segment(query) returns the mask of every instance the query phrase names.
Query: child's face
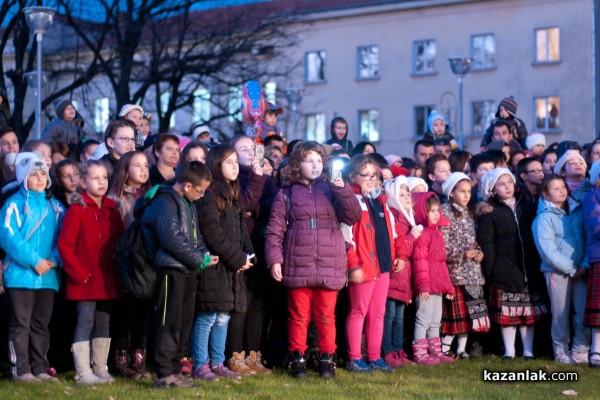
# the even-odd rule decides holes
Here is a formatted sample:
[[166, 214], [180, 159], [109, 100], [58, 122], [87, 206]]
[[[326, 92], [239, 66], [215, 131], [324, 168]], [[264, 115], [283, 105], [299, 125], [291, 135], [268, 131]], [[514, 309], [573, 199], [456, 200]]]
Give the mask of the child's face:
[[489, 171], [494, 169], [495, 167], [493, 163], [489, 162], [490, 163], [483, 163], [478, 166], [476, 172], [476, 178], [478, 182], [481, 182], [481, 180], [485, 174]]
[[399, 192], [399, 197], [400, 205], [406, 210], [408, 210], [412, 208], [412, 197], [409, 191], [405, 189], [400, 189]]
[[516, 171], [517, 166], [519, 162], [525, 158], [525, 155], [523, 154], [517, 153], [510, 160], [513, 171]]
[[440, 208], [439, 204], [432, 204], [430, 207], [429, 211], [427, 211], [428, 219], [430, 225], [437, 225], [440, 219]]
[[433, 174], [429, 174], [429, 178], [432, 182], [436, 182], [440, 185], [450, 176], [451, 172], [450, 166], [447, 160], [441, 160], [436, 162]]
[[94, 154], [95, 149], [100, 145], [97, 144], [92, 144], [88, 146], [87, 146], [86, 150], [81, 156], [81, 161], [85, 162], [86, 161], [92, 159]]
[[499, 111], [499, 113], [500, 117], [506, 119], [510, 117], [510, 114], [508, 112], [504, 107], [505, 106], [500, 106]]
[[270, 156], [270, 157], [274, 164], [274, 168], [278, 170], [279, 166], [283, 160], [284, 157], [282, 152], [281, 152], [277, 150], [272, 150]]
[[432, 127], [432, 133], [437, 137], [441, 136], [444, 133], [445, 129], [445, 124], [443, 120], [439, 119], [433, 122]]
[[468, 204], [471, 198], [471, 183], [467, 180], [462, 180], [456, 184], [451, 194], [451, 200], [456, 204], [462, 207], [467, 207]]
[[238, 140], [235, 145], [235, 149], [241, 166], [249, 167], [253, 164], [255, 156], [255, 144], [252, 139], [248, 137], [245, 137]]
[[98, 199], [105, 195], [107, 191], [108, 187], [108, 175], [106, 167], [94, 165], [88, 168], [87, 175], [83, 182], [82, 186], [86, 191], [90, 197]]
[[51, 155], [52, 157], [50, 146], [44, 143], [45, 144], [41, 144], [35, 149], [34, 153], [35, 153], [45, 162], [48, 167], [48, 169], [50, 169], [52, 164], [52, 160]]
[[416, 193], [427, 192], [428, 190], [428, 189], [425, 185], [421, 184], [419, 184], [412, 188], [411, 194], [412, 193]]
[[0, 140], [0, 149], [2, 156], [4, 156], [9, 153], [18, 153], [20, 149], [17, 136], [14, 132], [7, 132]]
[[58, 171], [58, 175], [59, 183], [66, 193], [74, 193], [77, 189], [79, 185], [80, 181], [80, 177], [79, 170], [73, 165], [66, 165]]
[[378, 180], [378, 172], [376, 166], [373, 164], [366, 164], [359, 172], [354, 178], [355, 182], [360, 186], [363, 193], [369, 193], [373, 188]]
[[367, 155], [367, 154], [371, 154], [375, 153], [375, 151], [374, 147], [370, 145], [366, 145], [363, 150], [362, 154]]
[[323, 169], [323, 161], [321, 155], [314, 151], [310, 151], [304, 158], [300, 164], [300, 170], [299, 170], [301, 178], [306, 181], [311, 182], [321, 176]]
[[107, 146], [113, 150], [113, 156], [116, 158], [120, 158], [122, 155], [135, 149], [135, 134], [134, 130], [130, 127], [121, 127], [117, 129], [114, 138], [107, 138]]
[[342, 140], [346, 135], [347, 131], [347, 126], [345, 123], [341, 122], [336, 122], [334, 126], [334, 133], [335, 135], [338, 140]]
[[193, 202], [198, 200], [202, 198], [210, 185], [209, 181], [204, 180], [198, 187], [194, 186], [190, 183], [186, 183], [184, 189], [184, 196], [189, 202]]
[[148, 136], [150, 132], [150, 127], [148, 119], [142, 118], [137, 128], [140, 133], [145, 136]]
[[548, 183], [546, 190], [542, 192], [543, 197], [549, 201], [553, 204], [559, 207], [566, 201], [568, 196], [568, 192], [565, 183], [560, 179], [554, 179]]
[[46, 188], [48, 180], [48, 177], [45, 171], [37, 170], [29, 175], [27, 178], [27, 187], [30, 191], [39, 192], [44, 192]]
[[543, 144], [539, 144], [532, 146], [532, 148], [530, 150], [532, 156], [538, 157], [542, 155], [545, 149], [545, 145]]
[[500, 200], [508, 200], [514, 197], [514, 183], [512, 179], [508, 174], [503, 174], [505, 175], [501, 175], [494, 186], [493, 191], [497, 196]]
[[68, 105], [63, 112], [62, 118], [66, 121], [70, 121], [74, 120], [76, 116], [76, 112], [75, 108], [71, 105]]
[[206, 156], [204, 150], [201, 148], [191, 148], [188, 153], [187, 160], [185, 161], [198, 161], [204, 164], [206, 160]]
[[598, 143], [593, 145], [591, 150], [590, 153], [590, 163], [592, 164], [596, 161], [600, 159], [600, 143]]
[[266, 112], [264, 117], [264, 121], [266, 125], [271, 126], [271, 127], [276, 125], [277, 123], [277, 114], [270, 112]]
[[239, 172], [239, 168], [238, 159], [237, 153], [234, 152], [222, 161], [222, 173], [224, 177], [227, 181], [232, 182], [236, 180], [238, 176]]
[[393, 179], [393, 175], [391, 170], [388, 168], [383, 168], [382, 170], [382, 174], [383, 182], [388, 182], [392, 180]]
[[527, 169], [524, 173], [521, 174], [521, 177], [524, 182], [528, 182], [534, 185], [541, 185], [544, 178], [544, 173], [542, 165], [539, 161], [533, 161], [528, 164]]
[[579, 178], [585, 175], [587, 170], [587, 166], [584, 160], [576, 158], [566, 162], [564, 168], [564, 175], [568, 178]]
[[136, 128], [140, 126], [141, 122], [143, 119], [143, 115], [139, 110], [135, 109], [131, 111], [125, 116], [125, 119], [129, 120], [135, 124]]
[[59, 152], [53, 152], [51, 158], [51, 163], [54, 165], [58, 164], [61, 161], [67, 158], [64, 156]]
[[554, 153], [548, 153], [546, 157], [543, 164], [544, 174], [549, 174], [553, 173], [554, 166], [556, 165], [557, 161], [557, 155]]
[[145, 155], [141, 154], [135, 154], [130, 161], [128, 172], [127, 184], [132, 187], [140, 187], [148, 181], [149, 177], [149, 168], [147, 159]]

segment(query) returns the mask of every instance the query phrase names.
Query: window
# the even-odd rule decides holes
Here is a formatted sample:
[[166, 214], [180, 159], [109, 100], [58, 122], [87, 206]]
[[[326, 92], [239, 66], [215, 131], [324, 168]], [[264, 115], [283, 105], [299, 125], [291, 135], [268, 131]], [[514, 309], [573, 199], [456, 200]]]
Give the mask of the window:
[[379, 141], [379, 130], [380, 132], [379, 123], [379, 111], [375, 109], [359, 111], [359, 122], [360, 134], [361, 140], [367, 140], [365, 141], [375, 142]]
[[415, 131], [417, 136], [422, 136], [427, 130], [427, 119], [431, 111], [435, 109], [435, 105], [427, 105], [423, 106], [418, 106], [414, 107], [414, 111]]
[[228, 89], [228, 112], [229, 116], [228, 118], [229, 122], [242, 122], [242, 115], [241, 111], [242, 103], [242, 96], [243, 94], [241, 86], [235, 86]]
[[326, 140], [326, 122], [324, 113], [318, 113], [314, 114], [305, 114], [305, 130], [304, 135], [305, 139], [311, 141], [315, 141], [319, 143], [324, 143]]
[[535, 128], [538, 130], [560, 130], [560, 118], [559, 120], [560, 102], [558, 96], [549, 96], [547, 97], [537, 97], [534, 99], [535, 119]]
[[490, 69], [495, 68], [495, 38], [493, 34], [484, 34], [482, 35], [473, 35], [471, 38], [471, 59], [472, 57], [471, 69], [475, 70]]
[[[167, 111], [171, 97], [171, 93], [169, 92], [165, 92], [160, 95], [160, 103], [161, 113], [164, 113], [163, 114]], [[171, 117], [169, 123], [169, 128], [173, 128], [175, 125], [175, 114], [173, 113], [172, 112]]]
[[71, 102], [74, 108], [78, 111], [79, 111], [78, 101], [74, 100], [71, 100]]
[[413, 74], [428, 74], [435, 73], [436, 44], [435, 40], [423, 40], [413, 42]]
[[109, 119], [109, 98], [101, 98], [94, 101], [94, 125], [97, 132], [104, 132], [108, 125]]
[[202, 88], [195, 91], [194, 95], [193, 110], [193, 119], [194, 123], [199, 122], [205, 123], [209, 121], [211, 116], [211, 94], [206, 88]]
[[472, 102], [472, 122], [473, 120], [472, 131], [473, 135], [483, 135], [494, 119], [496, 111], [497, 111], [495, 101], [491, 100], [484, 100], [482, 101], [476, 101]]
[[276, 103], [276, 89], [277, 87], [276, 82], [269, 81], [271, 82], [267, 82], [264, 86], [264, 96], [266, 100], [267, 101], [275, 105]]
[[357, 48], [357, 79], [375, 79], [379, 78], [380, 74], [379, 53], [379, 47], [374, 45], [372, 46], [362, 46]]
[[535, 63], [548, 63], [560, 61], [560, 32], [558, 27], [553, 27], [549, 28], [535, 29]]
[[325, 82], [325, 63], [326, 55], [325, 51], [314, 51], [305, 53], [305, 83], [318, 83]]

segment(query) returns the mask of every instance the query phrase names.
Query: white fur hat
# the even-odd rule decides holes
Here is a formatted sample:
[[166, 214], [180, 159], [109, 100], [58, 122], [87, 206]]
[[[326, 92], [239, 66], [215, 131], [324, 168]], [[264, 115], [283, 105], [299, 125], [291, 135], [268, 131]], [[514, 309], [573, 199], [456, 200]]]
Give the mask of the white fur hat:
[[453, 172], [444, 182], [442, 185], [442, 190], [445, 196], [449, 198], [454, 188], [459, 182], [463, 180], [467, 180], [471, 182], [470, 178], [465, 174], [461, 172]]
[[542, 133], [530, 133], [526, 138], [526, 145], [527, 149], [530, 149], [535, 146], [541, 144], [545, 146], [546, 142], [545, 137]]
[[16, 158], [15, 169], [16, 180], [20, 186], [22, 183], [24, 187], [28, 191], [27, 182], [29, 175], [36, 171], [44, 171], [48, 178], [46, 188], [49, 188], [51, 184], [51, 180], [48, 168], [46, 164], [36, 153], [30, 152], [26, 152], [22, 153], [19, 153]]
[[201, 134], [205, 132], [211, 133], [209, 127], [207, 125], [203, 125], [194, 127], [192, 133], [192, 138], [194, 141], [197, 140], [200, 135]]
[[401, 175], [396, 177], [390, 181], [384, 183], [384, 191], [388, 198], [388, 205], [393, 208], [400, 210], [401, 208], [399, 200], [399, 191], [401, 185], [407, 185], [408, 187], [407, 178]]
[[516, 180], [514, 176], [509, 169], [505, 168], [496, 168], [489, 171], [482, 177], [479, 187], [479, 192], [482, 197], [486, 200], [491, 197], [493, 189], [497, 181], [501, 176], [506, 174], [510, 176], [516, 185]]
[[130, 112], [134, 110], [138, 110], [143, 114], [141, 115], [145, 114], [143, 109], [140, 105], [134, 104], [127, 104], [122, 107], [122, 108], [119, 113], [119, 117], [123, 118], [124, 117]]
[[600, 179], [600, 160], [598, 160], [593, 163], [591, 168], [589, 172], [589, 177], [590, 183], [591, 185], [595, 185], [597, 184], [599, 179]]
[[412, 192], [415, 187], [419, 185], [424, 185], [427, 190], [428, 186], [426, 182], [426, 181], [421, 178], [415, 177], [408, 177], [407, 179], [407, 183], [411, 192]]
[[579, 151], [571, 149], [566, 151], [558, 160], [554, 168], [553, 172], [558, 175], [560, 175], [562, 170], [567, 162], [574, 160], [578, 160], [582, 162], [587, 165], [585, 160]]

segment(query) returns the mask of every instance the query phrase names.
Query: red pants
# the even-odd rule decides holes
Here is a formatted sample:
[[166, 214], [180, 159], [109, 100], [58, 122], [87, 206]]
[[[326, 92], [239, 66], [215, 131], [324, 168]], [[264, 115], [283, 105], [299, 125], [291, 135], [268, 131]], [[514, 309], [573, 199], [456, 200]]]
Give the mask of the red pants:
[[324, 353], [334, 353], [336, 349], [336, 340], [335, 309], [337, 298], [337, 291], [331, 290], [312, 288], [289, 288], [287, 292], [288, 296], [288, 306], [289, 310], [288, 327], [289, 351], [300, 351], [303, 355], [307, 349], [307, 338], [308, 328], [311, 318], [311, 308], [318, 335], [318, 344], [319, 352]]

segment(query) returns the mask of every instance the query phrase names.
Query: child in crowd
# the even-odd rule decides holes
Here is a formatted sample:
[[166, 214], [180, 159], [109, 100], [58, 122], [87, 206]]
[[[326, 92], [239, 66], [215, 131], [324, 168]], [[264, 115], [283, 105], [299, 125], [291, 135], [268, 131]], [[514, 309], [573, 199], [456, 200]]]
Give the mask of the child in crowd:
[[425, 167], [426, 177], [429, 184], [429, 190], [435, 192], [439, 198], [442, 205], [449, 201], [442, 190], [442, 185], [451, 173], [450, 165], [446, 158], [440, 154], [435, 154], [426, 160]]
[[[585, 303], [588, 267], [585, 254], [586, 248], [586, 241], [581, 203], [570, 197], [564, 178], [557, 175], [549, 175], [543, 180], [537, 216], [533, 224], [533, 237], [538, 251], [542, 259], [541, 268], [544, 275], [551, 304], [552, 323], [551, 330], [555, 361], [564, 364], [588, 362], [589, 338], [589, 330], [583, 328], [583, 316]], [[573, 329], [574, 333], [572, 351], [569, 357], [570, 328], [569, 316], [572, 305], [574, 310], [573, 319]]]
[[126, 119], [121, 119], [110, 122], [105, 132], [105, 143], [108, 150], [108, 153], [101, 157], [100, 159], [112, 167], [111, 174], [116, 170], [119, 159], [126, 153], [135, 150], [135, 136], [136, 128], [133, 122]]
[[454, 137], [450, 132], [444, 116], [436, 110], [432, 110], [428, 117], [427, 122], [427, 130], [424, 134], [423, 138], [432, 142], [438, 139], [443, 139], [449, 142], [453, 150], [459, 147]]
[[96, 149], [100, 144], [98, 141], [91, 139], [85, 139], [81, 144], [79, 148], [79, 154], [78, 158], [80, 162], [84, 162], [94, 157], [94, 153]]
[[74, 121], [76, 117], [77, 112], [72, 102], [67, 99], [61, 98], [54, 100], [53, 104], [55, 109], [57, 118], [46, 126], [42, 134], [42, 140], [51, 145], [53, 143], [58, 142], [67, 144], [73, 152], [75, 150], [81, 140], [83, 139], [84, 133], [81, 127]]
[[554, 174], [554, 168], [557, 162], [557, 154], [555, 148], [549, 147], [551, 148], [546, 149], [543, 154], [540, 160], [543, 166], [544, 174]]
[[407, 184], [411, 193], [414, 193], [427, 192], [428, 186], [425, 180], [421, 178], [409, 176], [407, 179]]
[[[151, 374], [145, 369], [147, 341], [151, 311], [151, 299], [138, 299], [130, 297], [126, 291], [120, 299], [115, 302], [111, 318], [111, 333], [113, 353], [113, 369], [117, 375], [134, 379], [150, 378]], [[123, 155], [120, 159], [113, 177], [113, 183], [108, 197], [116, 202], [126, 230], [134, 222], [134, 204], [150, 189], [148, 164], [146, 156], [141, 151], [132, 151]]]
[[413, 194], [415, 222], [424, 226], [424, 230], [414, 244], [412, 256], [413, 262], [412, 266], [413, 270], [414, 294], [416, 294], [416, 319], [414, 331], [413, 353], [414, 361], [425, 366], [454, 361], [452, 357], [444, 355], [441, 349], [440, 332], [440, 326], [442, 315], [442, 295], [451, 301], [455, 292], [450, 280], [446, 263], [446, 256], [443, 233], [437, 228], [449, 225], [448, 220], [441, 214], [440, 202], [435, 193], [428, 192]]
[[465, 359], [471, 356], [465, 351], [469, 332], [476, 333], [472, 339], [471, 354], [475, 357], [482, 356], [482, 350], [476, 337], [478, 333], [489, 332], [490, 324], [483, 290], [484, 280], [480, 263], [483, 258], [483, 253], [475, 241], [475, 226], [473, 216], [469, 208], [471, 193], [471, 182], [466, 174], [454, 171], [442, 186], [444, 193], [449, 199], [449, 203], [441, 205], [442, 214], [450, 221], [450, 225], [441, 228], [443, 233], [446, 253], [446, 261], [452, 283], [456, 293], [452, 300], [444, 304], [442, 319], [442, 349], [445, 353], [449, 353], [454, 337], [457, 336], [457, 357]]
[[188, 143], [181, 152], [180, 157], [181, 162], [189, 161], [188, 162], [194, 161], [198, 161], [204, 163], [206, 162], [206, 157], [209, 151], [208, 147], [205, 144], [194, 141]]
[[[108, 188], [108, 170], [102, 161], [88, 161], [81, 169], [81, 184], [84, 191], [79, 199], [73, 203], [66, 214], [58, 242], [58, 246], [67, 276], [66, 299], [77, 301], [77, 324], [72, 348], [76, 371], [76, 381], [81, 384], [94, 384], [114, 381], [107, 369], [107, 361], [110, 343], [109, 328], [111, 304], [119, 295], [114, 254], [117, 240], [124, 230], [123, 223], [115, 202], [106, 196]], [[90, 366], [90, 354], [93, 365], [93, 372]]]
[[361, 209], [351, 187], [338, 176], [332, 183], [322, 180], [324, 150], [319, 144], [312, 142], [301, 142], [296, 144], [290, 156], [287, 180], [288, 184], [275, 198], [267, 228], [265, 256], [273, 278], [288, 287], [288, 304], [289, 312], [288, 329], [289, 349], [292, 354], [292, 377], [297, 378], [307, 378], [305, 354], [309, 321], [313, 315], [318, 335], [318, 348], [321, 353], [320, 376], [328, 379], [335, 375], [335, 311], [337, 292], [346, 284], [346, 254], [344, 240], [339, 222], [352, 225], [359, 220]]
[[[356, 372], [368, 372], [378, 370], [389, 372], [394, 371], [381, 357], [381, 352], [387, 292], [389, 287], [390, 271], [398, 272], [405, 264], [400, 255], [396, 255], [394, 241], [396, 237], [393, 218], [387, 203], [387, 197], [381, 194], [381, 188], [374, 183], [379, 180], [378, 167], [374, 160], [366, 155], [357, 155], [351, 159], [348, 168], [350, 182], [361, 208], [361, 216], [358, 222], [349, 227], [347, 241], [350, 245], [347, 252], [348, 262], [348, 294], [350, 307], [346, 323], [346, 334], [348, 346], [348, 360], [347, 369]], [[363, 329], [365, 334], [368, 364], [363, 360], [361, 352], [361, 342]]]
[[119, 118], [125, 120], [131, 121], [133, 123], [135, 132], [135, 148], [140, 149], [144, 147], [144, 143], [147, 136], [145, 136], [138, 130], [143, 120], [144, 112], [143, 108], [139, 105], [135, 104], [125, 104], [121, 109], [119, 113]]
[[587, 163], [578, 150], [567, 150], [558, 160], [553, 170], [554, 174], [565, 177], [565, 180], [570, 192], [570, 195], [578, 201], [582, 201], [591, 186], [589, 180], [586, 176], [587, 170]]
[[529, 134], [526, 139], [526, 146], [529, 152], [532, 157], [540, 157], [544, 154], [545, 146], [546, 142], [544, 134], [535, 132]]
[[64, 209], [59, 202], [52, 198], [49, 191], [51, 181], [46, 164], [34, 153], [25, 152], [18, 155], [16, 161], [16, 179], [20, 186], [19, 191], [8, 199], [0, 212], [4, 223], [0, 227], [0, 245], [6, 252], [3, 277], [8, 297], [10, 317], [8, 338], [13, 381], [32, 383], [44, 381], [59, 381], [47, 373], [49, 365], [46, 357], [50, 342], [50, 337], [48, 327], [52, 313], [55, 292], [59, 290], [60, 278], [59, 268], [61, 264], [56, 244], [64, 213]]
[[72, 202], [72, 195], [78, 192], [80, 181], [80, 173], [78, 165], [74, 160], [66, 159], [59, 162], [55, 167], [55, 181], [52, 188], [54, 197], [61, 202], [65, 209], [69, 208]]
[[477, 208], [478, 224], [477, 240], [483, 251], [482, 267], [486, 281], [490, 288], [489, 312], [492, 321], [500, 325], [505, 350], [504, 359], [515, 359], [515, 349], [516, 329], [518, 326], [523, 344], [523, 359], [533, 359], [533, 349], [534, 323], [543, 310], [535, 310], [529, 292], [524, 255], [525, 248], [523, 244], [519, 222], [522, 212], [520, 197], [515, 198], [515, 178], [507, 168], [497, 168], [485, 174], [480, 184], [479, 190], [486, 201], [480, 203]]
[[522, 148], [526, 148], [526, 138], [528, 134], [525, 124], [522, 119], [516, 117], [517, 109], [518, 105], [515, 99], [511, 96], [505, 98], [500, 101], [494, 120], [492, 120], [481, 142], [481, 146], [484, 147], [492, 141], [494, 126], [498, 120], [505, 120], [508, 124], [514, 140], [518, 142]]
[[394, 242], [396, 254], [403, 261], [397, 271], [392, 272], [387, 296], [382, 347], [385, 363], [393, 367], [398, 367], [405, 364], [413, 364], [404, 351], [404, 313], [406, 305], [412, 303], [412, 296], [411, 279], [412, 267], [410, 259], [415, 242], [421, 234], [423, 227], [415, 223], [412, 200], [406, 177], [400, 175], [384, 185], [385, 193], [387, 197], [387, 203], [393, 215], [395, 223], [394, 228], [396, 235]]
[[[330, 130], [331, 138], [325, 143], [332, 146], [336, 150], [343, 150], [345, 153], [350, 154], [353, 152], [354, 147], [352, 143], [348, 138], [348, 125], [346, 120], [342, 117], [336, 117], [331, 120], [330, 126]], [[288, 152], [290, 151], [288, 148]]]
[[241, 376], [225, 366], [225, 348], [230, 312], [246, 313], [247, 303], [244, 271], [252, 267], [251, 256], [254, 252], [243, 219], [245, 205], [240, 195], [238, 157], [234, 148], [229, 145], [218, 145], [209, 152], [206, 163], [212, 173], [213, 180], [211, 188], [197, 205], [201, 231], [208, 249], [220, 259], [215, 268], [201, 271], [198, 277], [195, 320], [192, 332], [192, 353], [194, 361], [193, 378], [204, 380], [214, 380], [223, 377], [239, 380]]
[[267, 108], [265, 111], [261, 120], [261, 126], [260, 139], [263, 140], [269, 136], [275, 135], [282, 136], [281, 129], [277, 124], [278, 115], [284, 112], [283, 111], [282, 107], [278, 107], [271, 103], [267, 103]]

